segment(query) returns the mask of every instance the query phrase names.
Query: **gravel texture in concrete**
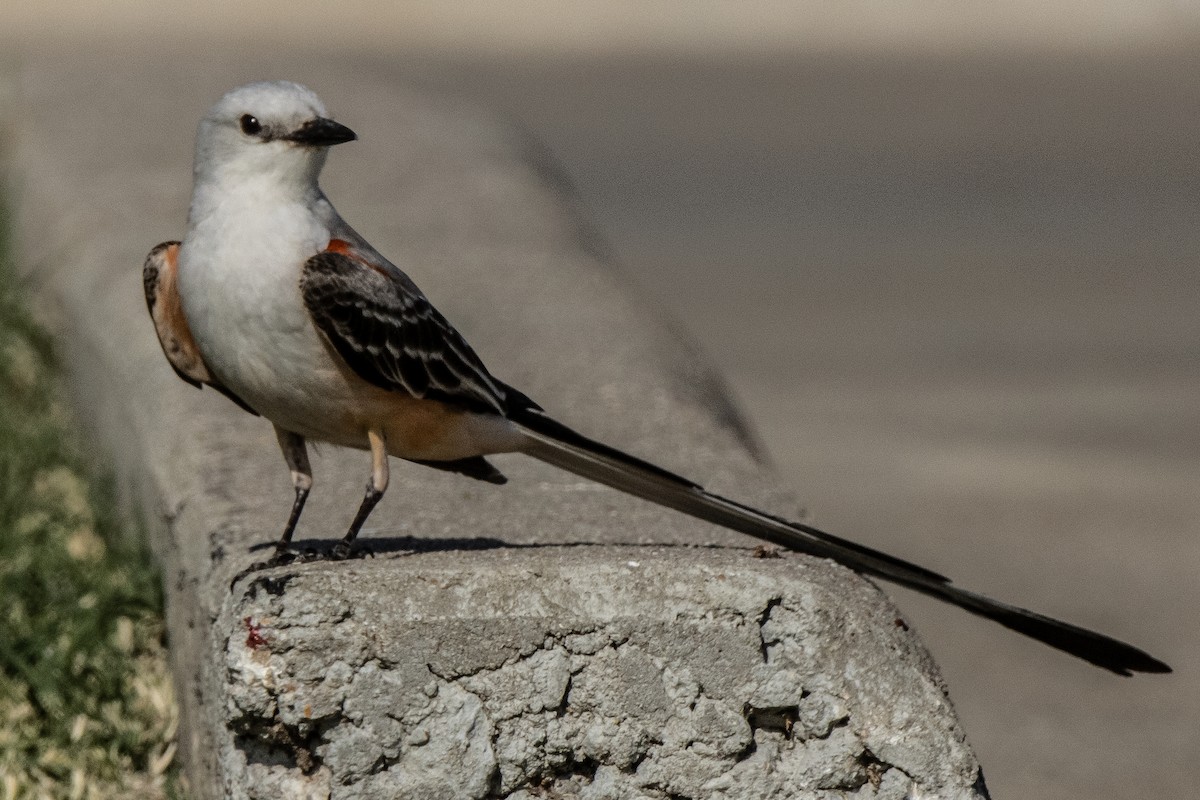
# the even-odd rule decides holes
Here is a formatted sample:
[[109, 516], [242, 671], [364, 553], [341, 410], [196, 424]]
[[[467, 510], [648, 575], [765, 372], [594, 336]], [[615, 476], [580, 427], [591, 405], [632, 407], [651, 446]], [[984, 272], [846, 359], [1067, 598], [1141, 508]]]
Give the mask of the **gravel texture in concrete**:
[[[377, 77], [369, 66], [312, 57], [237, 61], [47, 53], [31, 56], [20, 72], [17, 161], [20, 256], [61, 330], [76, 397], [133, 506], [143, 510], [164, 572], [174, 669], [184, 716], [180, 745], [193, 791], [200, 797], [586, 797], [985, 797], [982, 779], [933, 663], [891, 603], [869, 583], [831, 564], [802, 557], [762, 558], [747, 539], [592, 485], [519, 456], [495, 460], [512, 482], [499, 488], [399, 463], [389, 493], [362, 536], [375, 557], [346, 563], [302, 564], [230, 581], [276, 538], [291, 501], [290, 482], [269, 425], [177, 380], [160, 353], [141, 298], [140, 262], [151, 245], [181, 235], [190, 185], [190, 149], [195, 121], [224, 90], [251, 79], [286, 77], [310, 84], [363, 140], [333, 152], [324, 186], [344, 216], [419, 283], [497, 373], [579, 430], [697, 479], [712, 488], [792, 517], [801, 512], [755, 459], [752, 438], [701, 357], [636, 295], [575, 209], [570, 191], [538, 144], [502, 120], [452, 99], [419, 95]], [[357, 505], [370, 465], [366, 454], [326, 448], [315, 459], [316, 488], [296, 538], [318, 546], [340, 536]]]

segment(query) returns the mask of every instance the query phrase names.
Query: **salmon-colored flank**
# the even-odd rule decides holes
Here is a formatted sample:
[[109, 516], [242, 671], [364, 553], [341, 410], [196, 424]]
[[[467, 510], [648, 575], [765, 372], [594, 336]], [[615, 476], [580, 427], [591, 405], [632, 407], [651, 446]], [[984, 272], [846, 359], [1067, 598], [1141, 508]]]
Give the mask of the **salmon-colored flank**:
[[169, 361], [181, 375], [190, 380], [200, 383], [209, 383], [212, 379], [202, 359], [183, 311], [177, 289], [177, 276], [179, 244], [173, 243], [162, 250], [156, 289], [156, 301], [152, 309], [152, 317], [161, 343]]
[[403, 457], [436, 459], [447, 446], [454, 447], [455, 433], [461, 429], [466, 412], [460, 409], [435, 400], [415, 398], [402, 391], [385, 389], [366, 382], [341, 360], [332, 350], [339, 372], [356, 393], [357, 399], [353, 405], [331, 414], [338, 430], [353, 432], [362, 443], [355, 445], [367, 450], [367, 431], [381, 419], [387, 420], [382, 427], [389, 453]]

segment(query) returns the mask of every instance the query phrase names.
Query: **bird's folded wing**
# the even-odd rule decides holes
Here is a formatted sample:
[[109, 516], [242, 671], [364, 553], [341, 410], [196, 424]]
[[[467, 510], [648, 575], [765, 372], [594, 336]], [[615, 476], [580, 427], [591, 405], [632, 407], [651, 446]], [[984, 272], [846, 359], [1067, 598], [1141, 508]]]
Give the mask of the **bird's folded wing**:
[[143, 266], [143, 283], [146, 302], [161, 346], [168, 361], [180, 378], [198, 388], [207, 385], [224, 394], [246, 411], [258, 415], [243, 400], [217, 381], [205, 363], [186, 319], [179, 296], [177, 278], [179, 241], [169, 241], [155, 246], [148, 255]]
[[508, 387], [491, 376], [477, 354], [402, 271], [337, 239], [328, 248], [305, 262], [300, 284], [304, 302], [315, 324], [349, 367], [360, 377], [376, 386], [487, 413], [504, 414], [510, 399]]

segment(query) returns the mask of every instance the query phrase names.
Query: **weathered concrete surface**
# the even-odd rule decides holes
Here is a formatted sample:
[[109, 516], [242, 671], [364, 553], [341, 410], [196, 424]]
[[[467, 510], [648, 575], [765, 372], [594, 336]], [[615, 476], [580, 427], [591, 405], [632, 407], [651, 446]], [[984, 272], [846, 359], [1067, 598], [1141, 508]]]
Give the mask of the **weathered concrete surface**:
[[[22, 258], [62, 329], [77, 396], [130, 497], [145, 509], [168, 591], [172, 650], [185, 722], [180, 742], [195, 793], [206, 797], [825, 797], [980, 796], [983, 782], [933, 665], [885, 597], [847, 571], [806, 558], [756, 559], [747, 539], [618, 495], [517, 456], [496, 459], [513, 483], [499, 488], [398, 464], [391, 489], [363, 536], [377, 557], [352, 563], [304, 565], [229, 583], [277, 535], [292, 495], [269, 425], [178, 381], [163, 361], [141, 301], [140, 262], [150, 245], [181, 234], [190, 184], [190, 149], [195, 120], [226, 88], [259, 77], [287, 77], [311, 84], [363, 140], [333, 153], [324, 185], [345, 216], [418, 281], [499, 374], [579, 429], [782, 514], [799, 513], [759, 466], [719, 386], [692, 351], [629, 292], [628, 280], [610, 266], [536, 145], [507, 124], [453, 100], [419, 96], [377, 79], [370, 65], [306, 57], [292, 65], [190, 59], [176, 52], [159, 60], [47, 53], [31, 58], [20, 74], [18, 211]], [[328, 449], [315, 461], [317, 487], [297, 538], [339, 537], [360, 498], [367, 456]]]
[[920, 648], [868, 584], [795, 559], [754, 561], [746, 552], [680, 552], [674, 548], [499, 549], [470, 564], [462, 552], [439, 552], [257, 579], [222, 615], [233, 635], [216, 644], [228, 691], [227, 719], [235, 735], [221, 744], [225, 781], [250, 797], [307, 796], [454, 798], [499, 797], [906, 797], [915, 782], [941, 796], [970, 796], [971, 756], [952, 726], [949, 705]]

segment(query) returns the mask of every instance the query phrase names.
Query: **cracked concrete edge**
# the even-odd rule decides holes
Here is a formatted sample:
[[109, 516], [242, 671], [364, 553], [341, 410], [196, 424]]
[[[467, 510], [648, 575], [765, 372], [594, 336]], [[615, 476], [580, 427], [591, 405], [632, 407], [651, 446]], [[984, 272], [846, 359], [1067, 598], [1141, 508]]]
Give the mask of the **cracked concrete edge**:
[[[744, 538], [614, 494], [518, 457], [497, 460], [513, 482], [501, 490], [422, 470], [402, 470], [389, 497], [407, 496], [402, 518], [381, 507], [382, 530], [367, 531], [380, 557], [351, 564], [309, 564], [230, 585], [230, 578], [257, 557], [250, 547], [273, 538], [290, 493], [268, 426], [178, 382], [163, 362], [141, 304], [139, 265], [148, 246], [179, 234], [186, 205], [192, 125], [214, 97], [263, 65], [47, 53], [23, 66], [17, 149], [19, 253], [59, 324], [74, 394], [128, 496], [145, 512], [166, 585], [173, 665], [182, 710], [181, 753], [198, 797], [535, 797], [800, 797], [985, 796], [979, 771], [929, 655], [877, 588], [842, 569], [801, 557], [754, 559]], [[335, 154], [326, 188], [360, 229], [413, 274], [502, 375], [585, 431], [783, 514], [796, 508], [757, 462], [716, 379], [599, 255], [577, 214], [526, 137], [467, 104], [405, 91], [372, 66], [307, 59], [290, 76], [338, 91], [335, 107], [360, 131], [392, 131], [354, 160]], [[311, 503], [299, 536], [340, 534], [366, 466], [358, 453], [332, 452], [317, 460], [318, 486], [339, 502]]]
[[451, 555], [400, 564], [355, 563], [337, 581], [385, 580], [405, 598], [399, 608], [385, 601], [351, 608], [325, 575], [261, 576], [226, 612], [239, 622], [222, 653], [231, 678], [230, 797], [339, 796], [339, 789], [353, 784], [355, 797], [753, 798], [982, 796], [982, 784], [970, 786], [961, 770], [974, 761], [953, 720], [948, 701], [926, 655], [898, 622], [895, 609], [867, 584], [842, 571], [797, 561], [709, 552], [680, 568], [676, 551], [619, 548], [602, 563], [579, 553], [507, 554], [502, 569], [465, 574]]

